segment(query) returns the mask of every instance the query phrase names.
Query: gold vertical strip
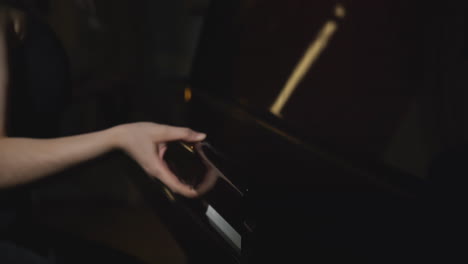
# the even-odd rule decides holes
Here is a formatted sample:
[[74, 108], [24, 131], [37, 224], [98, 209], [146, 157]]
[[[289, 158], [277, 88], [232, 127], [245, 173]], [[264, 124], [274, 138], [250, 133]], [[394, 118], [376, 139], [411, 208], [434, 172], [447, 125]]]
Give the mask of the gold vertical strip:
[[338, 28], [337, 23], [332, 20], [328, 20], [322, 28], [317, 37], [309, 46], [305, 53], [299, 62], [272, 106], [271, 105], [270, 111], [274, 114], [280, 117], [281, 116], [281, 112], [295, 90], [299, 84], [305, 76], [311, 67], [316, 61], [326, 47], [329, 41]]

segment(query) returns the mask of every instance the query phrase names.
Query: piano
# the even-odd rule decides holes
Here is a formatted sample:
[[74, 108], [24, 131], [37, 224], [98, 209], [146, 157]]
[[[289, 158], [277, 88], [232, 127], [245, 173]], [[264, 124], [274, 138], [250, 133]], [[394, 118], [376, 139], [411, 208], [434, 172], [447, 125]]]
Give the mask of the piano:
[[365, 263], [387, 263], [418, 262], [436, 257], [438, 244], [431, 217], [435, 215], [427, 201], [428, 182], [383, 163], [383, 155], [399, 124], [417, 95], [432, 76], [426, 68], [428, 39], [427, 26], [433, 17], [434, 8], [419, 1], [349, 1], [212, 0], [205, 18], [188, 84], [174, 89], [177, 111], [168, 122], [191, 127], [209, 134], [205, 143], [196, 146], [176, 142], [170, 146], [167, 161], [183, 180], [193, 184], [204, 182], [203, 177], [215, 178], [212, 189], [200, 198], [186, 199], [142, 175], [135, 179], [145, 197], [163, 219], [185, 252], [189, 263], [256, 263], [304, 261], [308, 263], [340, 263], [354, 261]]

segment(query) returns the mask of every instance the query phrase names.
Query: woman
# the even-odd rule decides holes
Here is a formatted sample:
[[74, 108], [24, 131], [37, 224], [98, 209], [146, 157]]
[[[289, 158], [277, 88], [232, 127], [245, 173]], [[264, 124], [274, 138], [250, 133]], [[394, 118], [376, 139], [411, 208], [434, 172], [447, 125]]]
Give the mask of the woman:
[[[0, 1], [0, 190], [5, 190], [32, 182], [113, 150], [122, 150], [132, 158], [152, 177], [157, 178], [175, 192], [188, 197], [197, 197], [197, 191], [181, 182], [168, 168], [163, 160], [163, 156], [166, 149], [165, 143], [169, 141], [181, 140], [194, 142], [203, 140], [206, 135], [187, 128], [176, 127], [152, 123], [136, 123], [119, 125], [105, 130], [92, 133], [60, 138], [50, 138], [56, 135], [57, 129], [56, 125], [64, 108], [68, 93], [69, 82], [66, 57], [52, 31], [34, 13], [34, 8], [28, 8], [17, 1]], [[0, 240], [0, 263], [7, 263], [9, 257], [17, 258], [23, 256], [35, 263], [37, 257], [28, 258], [25, 250]], [[10, 196], [0, 196], [0, 226], [2, 222], [2, 209], [11, 207], [15, 202]], [[6, 255], [1, 253], [10, 252]]]

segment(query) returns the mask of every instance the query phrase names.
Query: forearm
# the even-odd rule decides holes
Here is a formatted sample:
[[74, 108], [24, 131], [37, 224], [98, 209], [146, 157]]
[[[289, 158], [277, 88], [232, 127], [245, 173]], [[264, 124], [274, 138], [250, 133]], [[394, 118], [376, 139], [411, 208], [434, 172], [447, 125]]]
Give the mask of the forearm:
[[0, 138], [0, 188], [7, 187], [30, 182], [43, 177], [60, 171], [81, 162], [94, 158], [111, 150], [117, 147], [118, 143], [118, 129], [112, 128], [107, 130], [75, 136], [51, 139], [6, 138], [6, 137]]

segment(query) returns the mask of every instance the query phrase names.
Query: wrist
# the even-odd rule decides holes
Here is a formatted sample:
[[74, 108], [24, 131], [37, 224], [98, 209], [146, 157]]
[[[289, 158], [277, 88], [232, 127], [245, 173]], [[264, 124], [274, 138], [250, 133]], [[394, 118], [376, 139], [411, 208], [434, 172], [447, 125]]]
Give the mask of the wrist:
[[111, 149], [119, 149], [123, 150], [124, 148], [124, 144], [126, 132], [125, 127], [124, 125], [119, 125], [110, 128], [106, 130], [106, 139], [108, 140]]

